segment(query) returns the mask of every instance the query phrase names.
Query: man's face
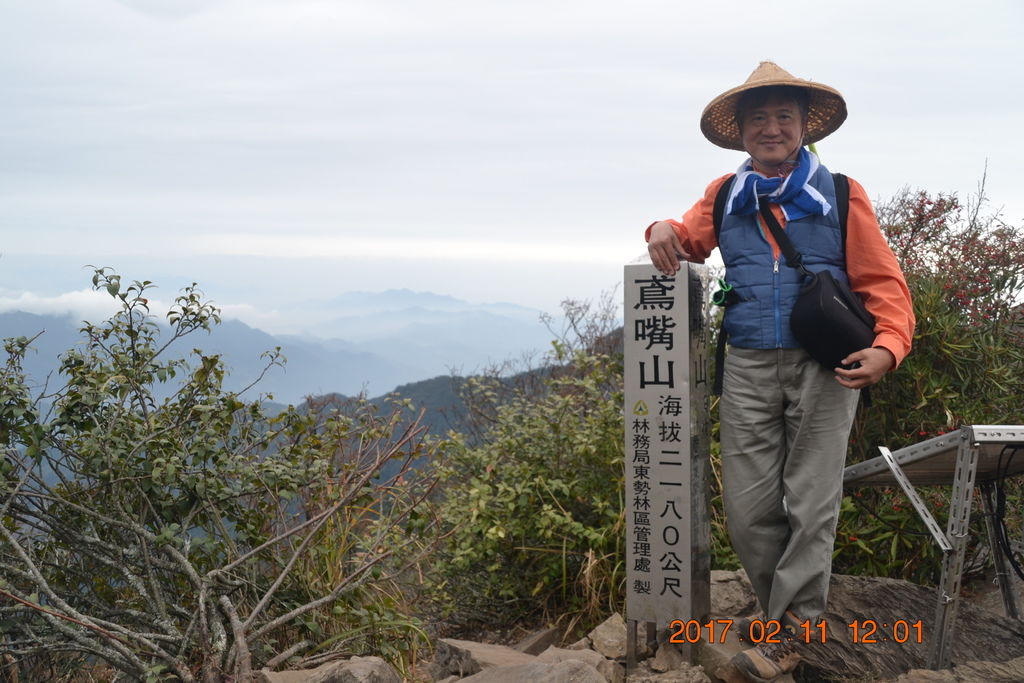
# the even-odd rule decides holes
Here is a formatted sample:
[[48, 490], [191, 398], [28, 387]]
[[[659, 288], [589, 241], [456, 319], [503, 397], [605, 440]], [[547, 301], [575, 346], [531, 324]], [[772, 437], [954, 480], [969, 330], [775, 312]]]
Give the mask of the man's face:
[[773, 96], [762, 105], [749, 109], [742, 114], [740, 121], [740, 133], [743, 146], [755, 162], [764, 167], [776, 167], [785, 161], [795, 157], [804, 137], [805, 122], [797, 102], [792, 99]]

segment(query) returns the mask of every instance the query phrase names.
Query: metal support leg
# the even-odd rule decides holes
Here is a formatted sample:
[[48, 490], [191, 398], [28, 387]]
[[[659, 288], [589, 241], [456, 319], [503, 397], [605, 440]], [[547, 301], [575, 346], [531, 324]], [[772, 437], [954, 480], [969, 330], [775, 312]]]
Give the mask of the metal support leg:
[[630, 619], [626, 623], [626, 677], [627, 679], [632, 675], [636, 668], [637, 664], [637, 651], [638, 621]]
[[952, 552], [946, 554], [943, 560], [933, 637], [928, 659], [928, 667], [934, 670], [951, 668], [952, 647], [967, 540], [973, 490], [978, 458], [978, 444], [964, 441], [958, 449], [949, 516], [946, 535], [953, 547]]
[[993, 491], [993, 486], [991, 482], [986, 482], [980, 486], [984, 506], [986, 527], [989, 547], [992, 554], [997, 582], [999, 586], [1007, 616], [1014, 619], [1020, 619], [1015, 599], [1012, 582], [1013, 578], [1009, 572], [1006, 560], [997, 541], [997, 535], [995, 513], [992, 499]]
[[646, 651], [649, 653], [656, 651], [658, 643], [657, 624], [654, 622], [646, 622]]

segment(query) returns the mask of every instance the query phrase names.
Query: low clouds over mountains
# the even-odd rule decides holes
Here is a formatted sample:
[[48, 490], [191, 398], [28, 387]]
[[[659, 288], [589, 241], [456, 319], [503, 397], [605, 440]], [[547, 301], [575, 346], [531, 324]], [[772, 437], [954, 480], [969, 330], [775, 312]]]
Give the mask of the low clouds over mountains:
[[[455, 372], [468, 374], [487, 365], [547, 349], [551, 336], [536, 310], [509, 304], [472, 304], [451, 297], [405, 290], [391, 290], [383, 292], [353, 292], [316, 305], [319, 321], [314, 327], [292, 334], [270, 334], [233, 319], [226, 319], [210, 333], [197, 332], [181, 342], [176, 353], [186, 355], [194, 348], [223, 355], [230, 373], [226, 383], [231, 390], [240, 390], [258, 377], [265, 362], [260, 355], [279, 346], [287, 360], [285, 368], [272, 368], [254, 391], [273, 394], [276, 402], [297, 402], [307, 395], [330, 393], [380, 395], [406, 383]], [[37, 338], [25, 363], [28, 374], [40, 383], [58, 367], [57, 355], [81, 340], [79, 318], [73, 315], [42, 315], [20, 311], [0, 312], [0, 337], [43, 334]]]

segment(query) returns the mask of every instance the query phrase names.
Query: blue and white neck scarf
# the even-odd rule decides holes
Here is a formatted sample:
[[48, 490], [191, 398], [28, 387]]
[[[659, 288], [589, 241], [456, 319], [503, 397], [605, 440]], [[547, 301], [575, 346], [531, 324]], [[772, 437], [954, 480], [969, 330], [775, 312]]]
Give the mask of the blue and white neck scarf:
[[753, 170], [752, 160], [748, 159], [738, 170], [732, 188], [727, 206], [727, 213], [731, 215], [749, 215], [758, 212], [760, 198], [780, 205], [787, 221], [800, 219], [810, 215], [827, 215], [832, 207], [818, 191], [807, 183], [808, 179], [813, 176], [820, 166], [817, 156], [812, 154], [802, 146], [797, 159], [797, 165], [789, 175], [784, 178], [779, 177], [769, 178]]

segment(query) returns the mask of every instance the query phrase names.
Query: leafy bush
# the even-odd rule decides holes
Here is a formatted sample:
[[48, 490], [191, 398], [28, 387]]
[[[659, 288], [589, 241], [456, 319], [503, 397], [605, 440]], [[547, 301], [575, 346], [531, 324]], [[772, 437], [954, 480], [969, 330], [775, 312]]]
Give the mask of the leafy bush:
[[[26, 662], [41, 655], [104, 660], [128, 679], [250, 680], [255, 665], [276, 667], [293, 656], [312, 662], [326, 651], [357, 651], [369, 641], [416, 644], [417, 624], [402, 616], [397, 579], [420, 555], [434, 522], [424, 501], [434, 481], [409, 470], [411, 459], [433, 455], [439, 445], [425, 440], [417, 420], [404, 421], [400, 407], [387, 416], [358, 401], [346, 411], [288, 409], [273, 418], [265, 416], [260, 401], [246, 401], [222, 388], [224, 368], [220, 358], [194, 350], [190, 360], [168, 358], [171, 343], [219, 322], [218, 311], [193, 287], [186, 288], [166, 317], [170, 328], [165, 340], [149, 313], [146, 281], [123, 287], [118, 275], [100, 268], [92, 283], [120, 301], [121, 312], [101, 325], [84, 325], [84, 344], [62, 355], [62, 387], [34, 393], [20, 366], [30, 340], [6, 340], [7, 362], [0, 374], [0, 445], [3, 449], [0, 516], [0, 653]], [[401, 463], [393, 477], [380, 481], [381, 468], [391, 460]], [[156, 398], [160, 386], [171, 388], [169, 398]], [[273, 352], [268, 364], [282, 362]]]
[[[856, 462], [876, 456], [879, 444], [896, 449], [968, 424], [1021, 424], [1024, 420], [1019, 397], [1024, 394], [1024, 317], [1021, 306], [1024, 283], [1024, 229], [1006, 224], [997, 213], [987, 214], [983, 183], [978, 195], [964, 207], [955, 196], [905, 190], [877, 208], [879, 221], [907, 277], [917, 320], [913, 350], [896, 372], [871, 389], [875, 406], [858, 414], [851, 437], [851, 460]], [[941, 555], [900, 490], [864, 490], [844, 501], [837, 542], [836, 571], [862, 572], [911, 578], [922, 582], [936, 578]], [[941, 523], [944, 510], [936, 509], [949, 488], [924, 491]]]
[[492, 625], [539, 613], [565, 618], [568, 627], [619, 607], [624, 574], [622, 365], [620, 352], [608, 347], [613, 316], [607, 306], [593, 315], [588, 306], [571, 303], [565, 305], [571, 334], [555, 342], [549, 365], [511, 379], [484, 375], [469, 381], [467, 399], [480, 425], [474, 440], [461, 439], [445, 460], [443, 515], [452, 532], [438, 569], [457, 618]]

